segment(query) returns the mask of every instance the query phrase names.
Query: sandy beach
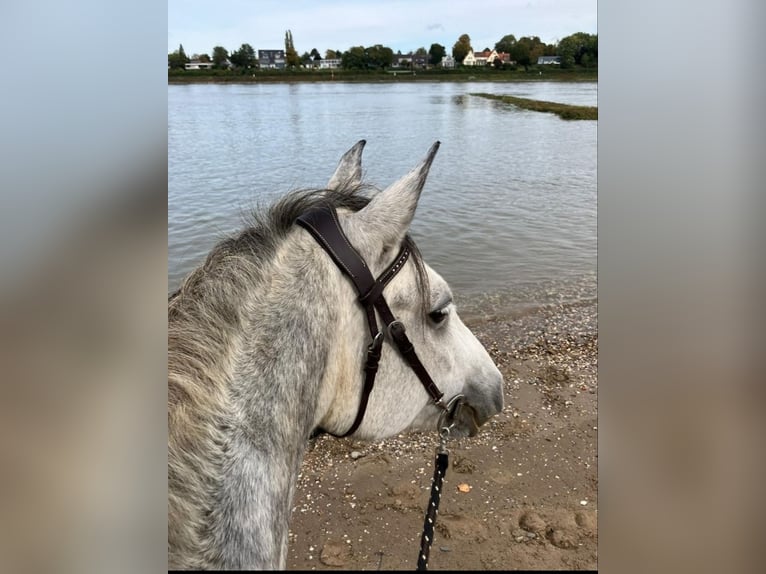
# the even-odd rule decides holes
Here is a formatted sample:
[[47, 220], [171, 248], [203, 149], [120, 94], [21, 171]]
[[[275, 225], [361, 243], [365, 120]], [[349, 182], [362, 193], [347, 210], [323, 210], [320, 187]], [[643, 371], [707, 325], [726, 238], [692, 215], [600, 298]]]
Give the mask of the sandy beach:
[[[505, 409], [482, 428], [478, 436], [450, 441], [450, 457], [429, 565], [430, 570], [526, 569], [589, 570], [597, 569], [597, 487], [597, 313], [595, 278], [574, 283], [537, 288], [528, 293], [475, 298], [461, 305], [460, 315], [486, 347], [505, 377]], [[288, 560], [289, 569], [415, 570], [425, 507], [429, 497], [436, 435], [415, 433], [371, 443], [322, 436], [312, 441], [305, 459], [294, 502]]]

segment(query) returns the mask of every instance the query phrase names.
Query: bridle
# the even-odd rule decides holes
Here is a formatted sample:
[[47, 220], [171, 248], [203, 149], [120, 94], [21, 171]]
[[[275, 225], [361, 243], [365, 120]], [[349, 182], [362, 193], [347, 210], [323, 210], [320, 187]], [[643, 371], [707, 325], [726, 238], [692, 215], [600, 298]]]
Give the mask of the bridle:
[[364, 370], [365, 376], [359, 408], [354, 422], [344, 434], [335, 436], [344, 437], [353, 434], [362, 422], [374, 384], [385, 336], [378, 326], [376, 311], [381, 317], [387, 333], [403, 358], [414, 372], [435, 405], [442, 409], [437, 427], [441, 440], [436, 454], [431, 494], [426, 510], [417, 565], [417, 570], [426, 570], [430, 553], [443, 483], [448, 465], [447, 440], [463, 405], [464, 395], [458, 394], [445, 403], [443, 399], [444, 393], [439, 389], [418, 357], [402, 323], [396, 319], [383, 295], [384, 288], [403, 267], [410, 255], [410, 249], [405, 245], [391, 264], [375, 280], [364, 260], [351, 244], [341, 228], [336, 211], [331, 205], [311, 209], [297, 218], [296, 223], [307, 230], [332, 259], [339, 268], [352, 282], [358, 294], [358, 301], [364, 308], [369, 328], [371, 340], [367, 348]]
[[385, 330], [403, 358], [414, 372], [435, 405], [443, 410], [443, 414], [451, 423], [463, 397], [459, 394], [446, 403], [442, 400], [444, 395], [433, 380], [415, 352], [414, 346], [406, 334], [405, 326], [395, 318], [383, 294], [385, 287], [403, 267], [410, 255], [410, 249], [405, 245], [391, 264], [375, 280], [364, 260], [353, 247], [340, 226], [336, 210], [329, 205], [312, 208], [298, 217], [296, 223], [307, 230], [332, 259], [337, 266], [352, 282], [358, 294], [358, 301], [365, 311], [370, 333], [371, 341], [368, 346], [364, 368], [365, 378], [358, 411], [354, 422], [344, 434], [335, 436], [344, 437], [353, 434], [362, 422], [374, 384], [385, 336], [383, 331], [379, 329], [376, 317], [376, 309], [383, 322]]
[[328, 205], [313, 208], [297, 218], [296, 223], [307, 230], [332, 259], [339, 268], [352, 282], [358, 294], [358, 300], [365, 312], [372, 341], [368, 344], [364, 368], [365, 376], [359, 407], [354, 422], [344, 434], [333, 436], [344, 437], [353, 434], [362, 422], [374, 384], [385, 334], [378, 326], [376, 311], [382, 319], [385, 330], [403, 358], [414, 372], [435, 405], [442, 410], [437, 426], [440, 442], [436, 454], [430, 498], [426, 510], [417, 564], [417, 570], [427, 570], [429, 557], [443, 484], [448, 464], [447, 440], [463, 405], [464, 397], [458, 394], [445, 403], [444, 394], [435, 383], [418, 357], [402, 323], [394, 316], [383, 294], [385, 287], [403, 267], [410, 255], [410, 249], [405, 245], [391, 264], [375, 280], [364, 260], [354, 248], [342, 230], [334, 207]]

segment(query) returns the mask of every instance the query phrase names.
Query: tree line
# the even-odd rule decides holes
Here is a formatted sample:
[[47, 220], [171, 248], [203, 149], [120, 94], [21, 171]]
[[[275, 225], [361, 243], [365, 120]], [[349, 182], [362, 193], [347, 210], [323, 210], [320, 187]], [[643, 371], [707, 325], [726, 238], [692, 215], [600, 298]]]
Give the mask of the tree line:
[[[493, 64], [495, 67], [522, 66], [526, 69], [537, 63], [539, 56], [559, 56], [561, 68], [570, 69], [575, 67], [596, 68], [598, 63], [598, 36], [578, 31], [552, 44], [543, 43], [538, 36], [524, 36], [517, 39], [513, 34], [503, 36], [493, 47], [499, 53], [507, 53], [512, 63], [497, 59]], [[371, 46], [352, 46], [346, 51], [327, 49], [323, 57], [316, 48], [299, 56], [294, 46], [292, 34], [289, 29], [285, 35], [285, 66], [290, 69], [315, 66], [324, 59], [340, 59], [342, 68], [352, 70], [383, 70], [393, 65], [395, 54], [391, 48], [378, 44]], [[225, 68], [230, 66], [239, 69], [253, 69], [258, 67], [256, 52], [250, 44], [245, 43], [232, 52], [221, 46], [215, 46], [212, 51], [212, 57], [207, 54], [194, 54], [190, 59], [182, 47], [167, 56], [170, 69], [184, 69], [186, 63], [192, 60], [211, 63], [214, 68]], [[432, 66], [439, 66], [447, 52], [446, 47], [434, 42], [427, 51], [424, 46], [419, 48], [413, 53]], [[475, 51], [468, 34], [462, 34], [452, 47], [451, 54], [457, 65], [461, 65], [468, 54]], [[483, 51], [490, 51], [489, 47], [485, 47]]]

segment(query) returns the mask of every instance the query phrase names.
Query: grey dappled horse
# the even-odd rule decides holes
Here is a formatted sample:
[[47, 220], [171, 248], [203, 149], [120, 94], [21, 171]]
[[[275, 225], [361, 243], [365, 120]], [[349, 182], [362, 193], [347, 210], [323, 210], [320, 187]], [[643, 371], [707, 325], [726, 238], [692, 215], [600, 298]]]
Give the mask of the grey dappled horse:
[[[447, 282], [423, 262], [407, 234], [438, 143], [418, 167], [370, 199], [361, 193], [363, 139], [343, 156], [326, 189], [291, 193], [264, 213], [256, 213], [253, 225], [236, 236], [221, 242], [168, 300], [168, 566], [174, 569], [268, 569], [285, 568], [291, 503], [308, 438], [319, 428], [338, 435], [351, 426], [360, 403], [363, 358], [370, 334], [352, 285], [306, 230], [293, 224], [298, 216], [317, 205], [334, 205], [343, 231], [375, 277], [392, 263], [403, 243], [411, 247], [412, 255], [383, 292], [394, 314], [404, 325], [424, 366], [447, 398], [462, 394], [466, 403], [457, 422], [457, 435], [471, 435], [503, 406], [502, 376], [483, 347], [458, 317]], [[411, 429], [435, 429], [440, 412], [394, 347], [388, 345], [382, 356], [377, 377], [362, 423], [352, 436], [358, 439], [378, 440]]]

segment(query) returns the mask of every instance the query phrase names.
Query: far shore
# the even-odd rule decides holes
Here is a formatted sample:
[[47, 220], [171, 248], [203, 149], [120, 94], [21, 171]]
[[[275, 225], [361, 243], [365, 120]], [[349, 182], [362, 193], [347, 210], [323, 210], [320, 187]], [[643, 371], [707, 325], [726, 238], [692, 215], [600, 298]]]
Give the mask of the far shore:
[[572, 82], [598, 82], [598, 70], [559, 70], [538, 68], [527, 70], [502, 70], [480, 69], [467, 71], [463, 70], [386, 71], [366, 72], [351, 70], [291, 71], [272, 70], [256, 71], [248, 74], [236, 73], [225, 70], [169, 70], [168, 75], [168, 84], [210, 83], [257, 83], [342, 82], [372, 83], [381, 82], [526, 82], [549, 81]]

